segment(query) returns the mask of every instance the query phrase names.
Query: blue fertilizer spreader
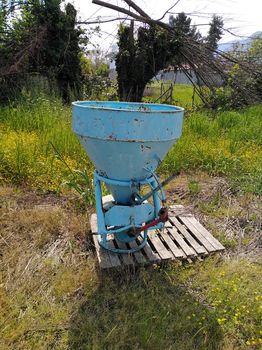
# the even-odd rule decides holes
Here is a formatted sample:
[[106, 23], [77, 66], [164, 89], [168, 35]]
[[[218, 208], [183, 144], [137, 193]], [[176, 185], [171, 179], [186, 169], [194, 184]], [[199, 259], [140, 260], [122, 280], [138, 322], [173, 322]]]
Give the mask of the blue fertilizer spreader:
[[[131, 253], [143, 248], [147, 241], [148, 229], [161, 229], [168, 218], [168, 213], [165, 204], [166, 199], [163, 188], [174, 176], [169, 178], [161, 183], [155, 173], [156, 169], [169, 150], [181, 135], [184, 109], [179, 107], [169, 105], [116, 102], [77, 101], [73, 103], [73, 129], [95, 166], [94, 179], [99, 244], [104, 248], [117, 253]], [[124, 249], [112, 248], [108, 239], [114, 237], [115, 241], [127, 243], [137, 239], [139, 235], [143, 239], [139, 239], [139, 244], [136, 248]], [[105, 201], [102, 195], [102, 182], [112, 195], [110, 201]]]

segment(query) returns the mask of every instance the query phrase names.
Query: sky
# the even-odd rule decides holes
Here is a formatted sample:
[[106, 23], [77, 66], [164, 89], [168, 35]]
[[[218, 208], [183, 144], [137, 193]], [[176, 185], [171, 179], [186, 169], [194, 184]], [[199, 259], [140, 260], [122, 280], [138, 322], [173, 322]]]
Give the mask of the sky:
[[[208, 24], [213, 14], [221, 15], [224, 20], [224, 27], [239, 36], [249, 36], [257, 31], [262, 31], [262, 0], [180, 0], [171, 12], [183, 12], [191, 14], [192, 24], [196, 24], [203, 35], [205, 35], [208, 29]], [[96, 20], [98, 16], [102, 19], [118, 17], [122, 18], [126, 16], [110, 9], [103, 8], [100, 6], [92, 4], [92, 0], [69, 0], [77, 8], [81, 20]], [[138, 5], [154, 19], [158, 19], [178, 0], [132, 0]], [[103, 51], [109, 51], [111, 46], [116, 43], [117, 26], [119, 21], [100, 24], [101, 32], [101, 37], [93, 37], [92, 40], [93, 43], [100, 46]], [[123, 7], [128, 8], [123, 0], [103, 0], [103, 1]], [[238, 38], [226, 32], [220, 42], [226, 42], [232, 40], [238, 39]], [[162, 19], [168, 21], [169, 13]]]

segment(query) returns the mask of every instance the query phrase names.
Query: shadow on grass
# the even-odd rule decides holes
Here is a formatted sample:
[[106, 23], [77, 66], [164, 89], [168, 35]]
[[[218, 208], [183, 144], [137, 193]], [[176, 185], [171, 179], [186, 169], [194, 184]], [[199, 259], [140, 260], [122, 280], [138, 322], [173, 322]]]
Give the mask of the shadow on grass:
[[69, 335], [69, 349], [73, 350], [88, 349], [133, 349], [155, 349], [198, 350], [219, 349], [222, 338], [222, 333], [214, 315], [208, 307], [201, 304], [191, 296], [185, 288], [174, 283], [170, 278], [166, 269], [147, 268], [133, 273], [127, 272], [102, 274], [100, 284], [94, 293], [80, 307], [71, 320]]

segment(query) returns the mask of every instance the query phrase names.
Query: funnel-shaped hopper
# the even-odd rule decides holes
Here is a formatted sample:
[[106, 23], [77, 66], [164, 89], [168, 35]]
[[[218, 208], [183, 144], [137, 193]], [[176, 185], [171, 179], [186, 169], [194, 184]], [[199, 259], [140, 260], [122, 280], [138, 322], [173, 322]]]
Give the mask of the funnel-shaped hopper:
[[[117, 180], [134, 181], [142, 181], [150, 175], [150, 171], [155, 171], [160, 162], [172, 146], [180, 136], [182, 131], [183, 109], [179, 107], [167, 105], [118, 102], [104, 102], [82, 101], [84, 102], [73, 102], [73, 129], [94, 164], [96, 169], [102, 176]], [[110, 185], [110, 189], [115, 200], [119, 203], [128, 204], [132, 193], [132, 188], [128, 188]]]

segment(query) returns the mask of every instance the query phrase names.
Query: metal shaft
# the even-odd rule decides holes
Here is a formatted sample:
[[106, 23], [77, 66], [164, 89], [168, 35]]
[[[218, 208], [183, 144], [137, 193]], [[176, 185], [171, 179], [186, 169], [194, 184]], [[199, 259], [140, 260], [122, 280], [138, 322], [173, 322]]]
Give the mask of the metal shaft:
[[149, 192], [144, 196], [140, 198], [136, 201], [137, 204], [141, 204], [152, 196], [153, 194], [161, 189], [161, 187], [163, 187], [165, 186], [176, 177], [176, 176], [180, 174], [178, 172], [171, 175], [171, 176], [166, 179], [159, 185], [155, 188]]

